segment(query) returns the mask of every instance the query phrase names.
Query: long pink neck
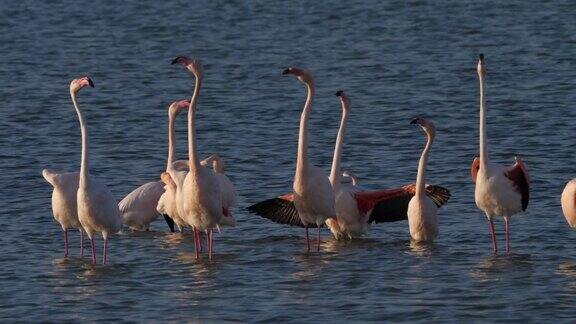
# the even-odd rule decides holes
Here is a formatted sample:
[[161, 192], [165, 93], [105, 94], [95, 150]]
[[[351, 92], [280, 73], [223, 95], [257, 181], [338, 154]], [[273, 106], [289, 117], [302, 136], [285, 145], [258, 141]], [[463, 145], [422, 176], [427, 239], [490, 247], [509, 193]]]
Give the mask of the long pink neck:
[[307, 147], [308, 143], [307, 136], [307, 130], [308, 122], [313, 100], [314, 92], [314, 88], [313, 84], [306, 83], [307, 91], [307, 98], [301, 116], [299, 132], [298, 152], [297, 159], [296, 171], [297, 175], [303, 173], [308, 163], [307, 158]]
[[169, 111], [169, 115], [168, 132], [169, 136], [168, 151], [167, 166], [166, 170], [167, 172], [173, 168], [173, 164], [175, 157], [175, 130], [174, 128], [175, 120], [177, 113], [172, 113], [172, 111]]
[[194, 121], [195, 114], [197, 101], [198, 99], [202, 81], [200, 77], [196, 76], [195, 88], [193, 94], [190, 104], [188, 114], [188, 123], [189, 161], [189, 167], [190, 171], [194, 171], [200, 169], [200, 163], [197, 152], [196, 133]]
[[428, 160], [432, 144], [434, 140], [434, 135], [427, 131], [426, 132], [427, 138], [427, 142], [419, 161], [417, 177], [416, 186], [416, 194], [419, 198], [423, 198], [425, 194], [425, 187], [426, 167]]
[[79, 186], [83, 188], [87, 188], [89, 176], [88, 145], [88, 135], [86, 123], [84, 118], [78, 106], [75, 92], [72, 91], [70, 92], [74, 108], [77, 114], [80, 123], [82, 143], [81, 163], [80, 174]]
[[479, 128], [480, 132], [480, 169], [486, 170], [486, 168], [489, 162], [488, 154], [487, 149], [488, 151], [487, 145], [488, 146], [487, 140], [486, 125], [486, 118], [485, 95], [485, 82], [484, 77], [481, 73], [479, 76], [480, 86], [480, 124]]
[[342, 109], [343, 111], [340, 125], [337, 137], [330, 176], [330, 181], [334, 189], [340, 185], [340, 164], [345, 131], [347, 123], [349, 113], [348, 108], [344, 102], [342, 102]]

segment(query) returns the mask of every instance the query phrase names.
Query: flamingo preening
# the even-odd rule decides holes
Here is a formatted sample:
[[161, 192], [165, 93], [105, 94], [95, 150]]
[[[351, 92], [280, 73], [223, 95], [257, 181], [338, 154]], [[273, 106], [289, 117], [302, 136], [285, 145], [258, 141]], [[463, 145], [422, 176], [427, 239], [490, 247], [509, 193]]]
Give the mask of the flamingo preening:
[[516, 157], [516, 162], [512, 167], [508, 167], [496, 164], [490, 162], [488, 156], [488, 147], [486, 131], [485, 82], [486, 69], [484, 55], [480, 53], [477, 69], [480, 87], [480, 158], [475, 158], [472, 164], [471, 172], [475, 185], [475, 200], [476, 204], [486, 215], [488, 219], [493, 246], [493, 252], [496, 254], [498, 250], [493, 218], [497, 216], [503, 217], [505, 224], [506, 246], [506, 251], [510, 252], [510, 220], [511, 216], [519, 212], [526, 210], [529, 200], [529, 176], [526, 166], [520, 158]]
[[435, 127], [433, 123], [423, 118], [416, 118], [411, 121], [411, 124], [416, 124], [421, 126], [425, 133], [427, 138], [427, 142], [419, 161], [416, 184], [416, 191], [414, 197], [412, 197], [409, 203], [407, 212], [410, 234], [413, 240], [419, 242], [432, 242], [438, 235], [438, 222], [437, 213], [438, 207], [432, 199], [425, 194], [426, 167], [431, 147], [435, 137]]
[[[348, 172], [340, 173], [340, 163], [346, 125], [351, 108], [350, 100], [346, 94], [340, 90], [336, 94], [340, 99], [343, 113], [337, 137], [331, 172], [329, 180], [333, 187], [335, 198], [335, 208], [337, 217], [326, 219], [326, 223], [336, 239], [350, 239], [360, 237], [368, 233], [370, 223], [394, 222], [407, 219], [408, 204], [416, 192], [416, 186], [412, 184], [394, 189], [367, 191], [362, 190], [357, 184], [357, 179]], [[295, 226], [304, 226], [298, 218], [298, 212], [294, 203], [295, 194], [286, 194], [281, 196], [263, 201], [253, 205], [248, 208], [250, 212], [279, 223]], [[447, 203], [451, 193], [443, 187], [428, 184], [425, 189], [427, 196], [439, 207]]]
[[78, 219], [77, 205], [77, 201], [76, 197], [79, 183], [79, 172], [58, 173], [45, 168], [42, 172], [44, 178], [53, 186], [52, 201], [52, 208], [54, 219], [59, 223], [63, 230], [64, 234], [64, 256], [67, 257], [69, 248], [68, 233], [68, 229], [79, 229], [80, 235], [80, 255], [83, 256], [83, 231], [80, 223]]
[[103, 183], [90, 176], [89, 172], [88, 143], [88, 135], [86, 122], [78, 106], [76, 96], [79, 90], [87, 86], [94, 87], [93, 81], [87, 77], [81, 77], [72, 81], [70, 85], [70, 93], [74, 107], [78, 116], [81, 128], [82, 146], [81, 165], [77, 195], [77, 208], [79, 221], [91, 241], [92, 253], [92, 263], [96, 265], [95, 239], [94, 234], [101, 233], [104, 239], [103, 254], [103, 263], [106, 264], [107, 256], [107, 246], [109, 235], [114, 234], [120, 231], [122, 227], [122, 219], [119, 212], [117, 203], [108, 187]]
[[177, 186], [176, 197], [178, 213], [188, 225], [194, 229], [196, 258], [199, 258], [200, 238], [197, 231], [205, 231], [207, 235], [209, 260], [212, 260], [213, 242], [213, 230], [221, 221], [223, 217], [222, 194], [218, 179], [213, 171], [201, 165], [197, 152], [196, 131], [194, 122], [197, 102], [201, 87], [203, 76], [200, 61], [182, 56], [173, 59], [172, 64], [180, 64], [186, 67], [196, 78], [195, 86], [188, 113], [188, 129], [189, 171], [185, 174], [172, 171], [168, 172]]

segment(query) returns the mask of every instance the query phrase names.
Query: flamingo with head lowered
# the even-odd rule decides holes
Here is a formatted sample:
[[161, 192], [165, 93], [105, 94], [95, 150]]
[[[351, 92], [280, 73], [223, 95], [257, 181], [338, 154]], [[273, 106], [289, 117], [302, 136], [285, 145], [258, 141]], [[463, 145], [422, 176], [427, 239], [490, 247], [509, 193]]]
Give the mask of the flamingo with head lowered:
[[[366, 191], [357, 186], [357, 179], [347, 171], [341, 174], [340, 165], [345, 130], [351, 107], [350, 98], [341, 90], [335, 94], [340, 98], [343, 113], [337, 137], [331, 172], [329, 180], [333, 187], [335, 198], [335, 206], [337, 217], [325, 220], [327, 225], [336, 239], [348, 239], [357, 238], [367, 234], [371, 223], [393, 222], [407, 219], [408, 203], [415, 194], [416, 190], [414, 184], [407, 185], [399, 188], [371, 191]], [[295, 206], [293, 194], [286, 194], [281, 196], [260, 202], [249, 207], [249, 211], [263, 217], [279, 223], [295, 226], [303, 226], [298, 219], [298, 213]], [[427, 196], [440, 206], [446, 203], [450, 197], [449, 191], [439, 186], [429, 185], [425, 189]]]
[[173, 59], [172, 64], [180, 64], [186, 67], [196, 78], [195, 86], [188, 113], [188, 130], [189, 170], [186, 174], [176, 172], [172, 169], [169, 173], [177, 186], [176, 197], [178, 212], [185, 222], [194, 229], [196, 257], [199, 258], [200, 238], [197, 231], [205, 231], [207, 236], [209, 260], [212, 260], [213, 242], [213, 230], [221, 221], [223, 217], [222, 194], [218, 179], [212, 170], [201, 165], [197, 151], [196, 131], [194, 122], [197, 102], [201, 87], [203, 76], [200, 61], [182, 56]]
[[483, 54], [480, 54], [477, 69], [480, 85], [480, 157], [473, 160], [471, 171], [473, 180], [475, 183], [475, 200], [476, 204], [486, 215], [488, 219], [493, 245], [493, 253], [497, 253], [497, 243], [494, 225], [493, 218], [497, 216], [503, 217], [505, 223], [506, 251], [510, 253], [510, 220], [511, 216], [519, 212], [526, 210], [529, 200], [529, 176], [526, 166], [520, 158], [516, 157], [516, 162], [513, 166], [508, 167], [496, 164], [490, 162], [488, 156], [488, 147], [486, 129], [485, 84], [486, 66]]
[[93, 81], [87, 77], [81, 77], [72, 81], [70, 85], [70, 92], [73, 104], [79, 119], [81, 130], [82, 144], [81, 165], [78, 190], [77, 193], [77, 208], [79, 221], [91, 241], [92, 253], [92, 263], [96, 265], [95, 236], [96, 233], [101, 233], [104, 239], [103, 256], [103, 263], [106, 264], [107, 258], [107, 246], [109, 235], [114, 234], [120, 231], [122, 227], [122, 219], [119, 212], [117, 203], [110, 190], [105, 184], [89, 175], [88, 140], [88, 134], [86, 122], [78, 106], [76, 96], [80, 89], [88, 86], [94, 87]]

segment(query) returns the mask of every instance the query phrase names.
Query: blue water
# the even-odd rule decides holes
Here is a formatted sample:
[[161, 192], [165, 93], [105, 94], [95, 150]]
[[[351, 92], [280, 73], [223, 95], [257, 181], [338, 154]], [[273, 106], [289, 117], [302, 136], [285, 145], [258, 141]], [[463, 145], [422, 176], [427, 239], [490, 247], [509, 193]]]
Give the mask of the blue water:
[[[0, 321], [47, 321], [115, 320], [120, 321], [307, 321], [526, 321], [573, 321], [576, 316], [576, 233], [566, 225], [558, 202], [565, 182], [576, 175], [574, 136], [576, 132], [576, 3], [572, 1], [281, 1], [144, 1], [21, 1], [0, 3], [0, 190], [2, 216], [0, 220]], [[181, 53], [202, 59], [206, 76], [198, 110], [197, 128], [201, 154], [221, 153], [240, 196], [235, 215], [240, 225], [215, 237], [215, 261], [194, 261], [192, 237], [169, 233], [163, 222], [154, 223], [150, 232], [138, 233], [127, 230], [111, 239], [109, 266], [92, 266], [88, 257], [78, 258], [78, 234], [71, 233], [71, 257], [63, 258], [62, 232], [51, 216], [50, 187], [40, 175], [43, 168], [68, 171], [79, 170], [80, 132], [67, 90], [71, 79], [87, 72], [97, 85], [80, 93], [80, 103], [89, 125], [91, 173], [107, 183], [118, 200], [140, 184], [156, 179], [165, 166], [168, 103], [190, 97], [194, 80], [182, 68], [169, 65], [170, 60]], [[299, 115], [306, 94], [302, 85], [279, 74], [285, 66], [302, 66], [313, 73], [318, 91], [310, 121], [310, 155], [315, 164], [329, 170], [341, 107], [333, 92], [344, 88], [352, 100], [352, 112], [346, 137], [342, 167], [355, 173], [367, 189], [395, 187], [415, 180], [417, 160], [425, 141], [420, 130], [408, 124], [413, 116], [422, 115], [436, 122], [437, 134], [429, 165], [428, 180], [449, 188], [453, 195], [449, 204], [440, 210], [440, 237], [433, 246], [411, 246], [406, 222], [374, 226], [368, 238], [349, 243], [332, 241], [325, 231], [321, 253], [306, 253], [302, 230], [278, 225], [244, 212], [247, 205], [289, 191], [293, 177]], [[528, 164], [532, 179], [531, 199], [527, 214], [512, 218], [512, 254], [493, 256], [486, 218], [475, 206], [469, 168], [478, 146], [478, 85], [475, 60], [481, 51], [487, 58], [488, 131], [492, 161], [511, 164], [516, 153]], [[177, 121], [178, 157], [186, 156], [185, 116]], [[503, 223], [496, 223], [502, 247]]]

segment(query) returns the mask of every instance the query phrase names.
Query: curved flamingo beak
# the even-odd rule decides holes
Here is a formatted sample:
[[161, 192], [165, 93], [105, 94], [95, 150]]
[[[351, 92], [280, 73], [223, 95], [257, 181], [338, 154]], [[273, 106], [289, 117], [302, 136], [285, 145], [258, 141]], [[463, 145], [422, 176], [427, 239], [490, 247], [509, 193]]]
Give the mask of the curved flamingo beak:
[[482, 54], [479, 54], [479, 60], [483, 65], [484, 61], [484, 54], [480, 53]]
[[92, 79], [87, 77], [88, 85], [93, 88], [95, 87], [94, 83]]
[[341, 97], [344, 92], [343, 90], [338, 90], [335, 95], [338, 97]]
[[290, 73], [290, 68], [285, 68], [282, 73], [282, 75], [286, 75]]
[[410, 124], [416, 124], [420, 125], [420, 118], [415, 118], [411, 120]]

